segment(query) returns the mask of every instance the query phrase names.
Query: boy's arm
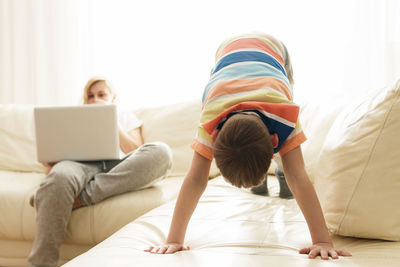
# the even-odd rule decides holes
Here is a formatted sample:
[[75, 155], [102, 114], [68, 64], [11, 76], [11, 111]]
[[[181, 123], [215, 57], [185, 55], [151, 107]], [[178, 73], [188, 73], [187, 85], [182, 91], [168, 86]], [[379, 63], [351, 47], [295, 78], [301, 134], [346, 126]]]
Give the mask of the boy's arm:
[[351, 256], [351, 254], [342, 250], [335, 250], [328, 232], [322, 210], [314, 188], [310, 181], [305, 169], [301, 148], [300, 146], [282, 155], [282, 162], [286, 179], [286, 180], [307, 222], [311, 236], [313, 245], [309, 247], [301, 249], [300, 253], [305, 254], [309, 254], [309, 258], [314, 258], [319, 255], [321, 255], [322, 259], [328, 259], [330, 254], [333, 259], [337, 259], [338, 255], [345, 256]]
[[177, 251], [190, 249], [183, 245], [185, 235], [188, 223], [201, 196], [207, 186], [210, 167], [211, 165], [211, 161], [205, 158], [196, 152], [194, 152], [192, 163], [189, 171], [184, 180], [176, 203], [174, 212], [168, 236], [165, 244], [147, 249], [148, 252], [161, 254], [168, 253], [173, 253]]

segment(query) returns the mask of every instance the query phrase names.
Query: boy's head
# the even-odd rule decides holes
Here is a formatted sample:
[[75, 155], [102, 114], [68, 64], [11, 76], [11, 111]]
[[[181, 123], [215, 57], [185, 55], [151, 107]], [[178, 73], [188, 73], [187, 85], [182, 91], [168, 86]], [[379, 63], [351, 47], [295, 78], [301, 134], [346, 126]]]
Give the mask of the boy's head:
[[271, 141], [269, 132], [262, 120], [256, 115], [239, 113], [231, 117], [225, 122], [216, 139], [214, 145], [214, 155], [216, 163], [222, 174], [232, 185], [245, 188], [257, 185], [263, 181], [264, 177], [267, 172], [270, 165], [273, 154], [273, 147]]

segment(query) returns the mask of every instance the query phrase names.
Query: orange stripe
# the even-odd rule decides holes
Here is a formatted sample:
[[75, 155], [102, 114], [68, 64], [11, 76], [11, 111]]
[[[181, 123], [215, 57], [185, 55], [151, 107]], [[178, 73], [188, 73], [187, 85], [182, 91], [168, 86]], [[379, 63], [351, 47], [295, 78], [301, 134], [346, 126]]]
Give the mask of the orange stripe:
[[298, 106], [289, 104], [279, 103], [273, 103], [246, 101], [235, 105], [224, 111], [211, 120], [202, 124], [203, 128], [210, 134], [216, 128], [218, 124], [221, 119], [226, 117], [227, 115], [233, 111], [239, 110], [243, 110], [256, 109], [265, 111], [274, 114], [291, 122], [296, 123], [298, 118], [299, 108]]
[[284, 82], [278, 79], [271, 77], [258, 77], [260, 78], [255, 78], [243, 80], [230, 80], [218, 82], [215, 86], [212, 87], [204, 102], [205, 104], [209, 101], [215, 98], [226, 95], [233, 94], [255, 90], [265, 88], [271, 88], [281, 92], [288, 98], [288, 100], [292, 101], [292, 97], [289, 89]]
[[239, 49], [246, 49], [253, 48], [262, 50], [268, 53], [273, 56], [284, 66], [284, 62], [281, 56], [274, 51], [268, 44], [263, 41], [259, 39], [253, 38], [243, 38], [234, 41], [225, 46], [216, 59], [217, 62], [223, 55], [224, 55], [232, 51]]
[[209, 147], [199, 142], [198, 140], [194, 139], [191, 144], [192, 149], [198, 153], [202, 156], [212, 161], [213, 159], [213, 153], [212, 148]]
[[285, 141], [281, 147], [279, 153], [281, 157], [288, 152], [299, 146], [308, 139], [306, 137], [304, 133], [305, 132], [301, 132], [289, 140]]

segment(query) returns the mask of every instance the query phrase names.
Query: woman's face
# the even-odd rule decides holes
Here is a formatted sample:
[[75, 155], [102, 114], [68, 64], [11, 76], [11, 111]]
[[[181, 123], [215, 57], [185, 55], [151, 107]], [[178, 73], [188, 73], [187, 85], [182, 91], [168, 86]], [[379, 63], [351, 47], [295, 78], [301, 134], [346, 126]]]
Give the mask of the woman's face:
[[114, 102], [115, 97], [110, 91], [105, 82], [101, 81], [97, 82], [91, 86], [88, 92], [87, 104], [110, 104]]

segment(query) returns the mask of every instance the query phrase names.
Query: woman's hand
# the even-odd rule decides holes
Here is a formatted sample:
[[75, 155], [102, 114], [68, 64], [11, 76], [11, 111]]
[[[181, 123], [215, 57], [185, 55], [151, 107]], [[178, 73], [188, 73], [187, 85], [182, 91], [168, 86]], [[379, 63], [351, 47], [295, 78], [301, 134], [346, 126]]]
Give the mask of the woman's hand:
[[311, 246], [299, 250], [300, 255], [301, 254], [308, 254], [309, 259], [313, 259], [317, 256], [320, 255], [323, 260], [328, 260], [330, 255], [332, 259], [338, 259], [340, 255], [341, 256], [352, 256], [349, 252], [342, 250], [338, 250], [334, 249], [331, 243], [316, 243]]
[[189, 247], [182, 244], [176, 243], [166, 243], [166, 244], [158, 246], [152, 246], [145, 250], [143, 251], [148, 252], [149, 252], [153, 254], [171, 254], [176, 252], [179, 251], [189, 250], [190, 249]]
[[55, 164], [56, 163], [43, 163], [43, 165], [45, 168], [45, 174], [48, 175], [48, 174], [52, 168]]

